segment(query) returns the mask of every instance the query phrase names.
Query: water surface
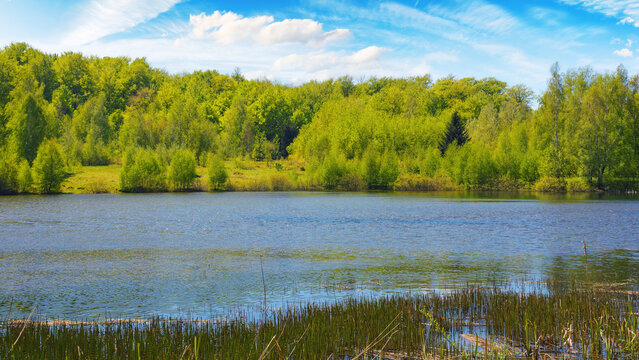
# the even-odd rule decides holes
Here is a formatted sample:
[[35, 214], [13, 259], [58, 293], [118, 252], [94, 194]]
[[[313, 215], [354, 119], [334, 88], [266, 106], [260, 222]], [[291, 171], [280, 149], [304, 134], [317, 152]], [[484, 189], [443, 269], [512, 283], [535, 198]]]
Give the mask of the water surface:
[[164, 316], [218, 317], [240, 307], [258, 307], [263, 303], [265, 286], [267, 306], [274, 308], [306, 301], [331, 301], [347, 296], [374, 296], [398, 292], [415, 292], [508, 281], [584, 279], [595, 282], [639, 282], [639, 226], [639, 201], [627, 198], [473, 194], [425, 194], [254, 193], [30, 196], [0, 197], [0, 316], [26, 317], [36, 305], [39, 316], [50, 318], [79, 319]]

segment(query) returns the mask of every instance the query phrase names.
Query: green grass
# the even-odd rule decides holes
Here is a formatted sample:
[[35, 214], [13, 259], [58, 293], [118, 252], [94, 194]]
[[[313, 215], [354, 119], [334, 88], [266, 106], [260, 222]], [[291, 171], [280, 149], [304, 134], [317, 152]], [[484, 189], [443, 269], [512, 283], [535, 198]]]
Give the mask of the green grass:
[[63, 193], [113, 193], [118, 191], [121, 165], [109, 165], [107, 166], [88, 166], [78, 167], [62, 184], [61, 189]]
[[[225, 162], [229, 176], [227, 190], [236, 191], [267, 191], [290, 190], [321, 190], [320, 186], [308, 181], [306, 173], [298, 163], [288, 160], [261, 162], [246, 160], [231, 160]], [[122, 165], [110, 165], [106, 166], [86, 166], [78, 167], [62, 184], [61, 189], [63, 193], [79, 194], [84, 193], [116, 193], [119, 189], [119, 178]], [[198, 167], [196, 171], [199, 177], [193, 190], [208, 190], [207, 170], [203, 167]]]
[[348, 299], [329, 305], [308, 304], [250, 319], [248, 315], [236, 317], [227, 322], [217, 323], [154, 319], [147, 322], [127, 321], [108, 324], [52, 324], [33, 322], [6, 322], [0, 329], [0, 358], [5, 359], [307, 359], [403, 358], [410, 359], [441, 358], [528, 358], [639, 359], [639, 323], [637, 311], [639, 296], [589, 289], [571, 289], [561, 286], [539, 287], [525, 293], [505, 290], [470, 288], [447, 293], [434, 293], [418, 295], [403, 295], [374, 299]]

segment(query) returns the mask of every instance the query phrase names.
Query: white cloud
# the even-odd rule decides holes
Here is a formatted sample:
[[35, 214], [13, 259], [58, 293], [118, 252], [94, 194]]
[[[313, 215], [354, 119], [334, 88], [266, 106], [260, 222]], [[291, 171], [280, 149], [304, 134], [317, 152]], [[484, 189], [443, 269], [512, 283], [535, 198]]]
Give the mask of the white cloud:
[[322, 44], [328, 42], [346, 39], [351, 37], [350, 31], [346, 29], [338, 29], [324, 33], [322, 24], [310, 19], [286, 19], [282, 21], [272, 23], [262, 29], [254, 36], [255, 40], [261, 43], [268, 44], [285, 43], [289, 42]]
[[620, 24], [631, 24], [635, 22], [636, 21], [632, 18], [630, 17], [626, 17], [624, 18], [617, 23]]
[[632, 41], [631, 39], [627, 39], [626, 46], [628, 48], [632, 47], [633, 42]]
[[352, 64], [361, 64], [370, 62], [378, 60], [382, 55], [388, 51], [387, 49], [375, 46], [369, 46], [369, 47], [362, 49], [351, 55], [345, 58], [345, 62]]
[[639, 24], [636, 19], [639, 19], [639, 3], [634, 0], [559, 0], [570, 5], [578, 5], [589, 11], [603, 14], [607, 16], [621, 18], [619, 22], [621, 24], [630, 24], [634, 23], [635, 27], [639, 27]]
[[80, 8], [77, 19], [71, 19], [70, 23], [78, 23], [74, 28], [63, 36], [62, 43], [68, 46], [77, 46], [86, 44], [94, 41], [106, 36], [124, 31], [149, 20], [170, 9], [182, 0], [92, 0]]
[[265, 26], [275, 20], [270, 16], [260, 16], [245, 18], [238, 14], [231, 12], [222, 12], [216, 11], [210, 15], [203, 13], [196, 15], [190, 15], [190, 22], [192, 29], [191, 35], [197, 39], [212, 38], [217, 42], [223, 44], [231, 44], [245, 39], [253, 35]]
[[627, 48], [623, 48], [623, 49], [614, 51], [614, 54], [625, 58], [631, 57], [633, 56], [633, 52]]
[[[325, 33], [322, 24], [310, 19], [287, 19], [275, 22], [273, 16], [266, 16], [244, 17], [237, 13], [216, 11], [209, 16], [204, 13], [190, 16], [191, 37], [197, 39], [211, 38], [221, 44], [232, 44], [243, 40], [250, 39], [262, 44], [298, 43], [316, 45], [322, 45], [328, 42], [342, 40], [351, 37], [350, 31], [346, 29], [337, 29]], [[178, 43], [183, 42], [179, 39]]]
[[345, 67], [355, 67], [376, 62], [382, 55], [388, 51], [387, 49], [375, 46], [369, 46], [350, 55], [346, 55], [339, 52], [328, 52], [322, 51], [303, 54], [293, 54], [277, 59], [270, 68], [274, 71], [290, 71], [298, 69], [302, 69], [309, 72], [317, 72], [321, 70], [332, 69], [345, 69]]

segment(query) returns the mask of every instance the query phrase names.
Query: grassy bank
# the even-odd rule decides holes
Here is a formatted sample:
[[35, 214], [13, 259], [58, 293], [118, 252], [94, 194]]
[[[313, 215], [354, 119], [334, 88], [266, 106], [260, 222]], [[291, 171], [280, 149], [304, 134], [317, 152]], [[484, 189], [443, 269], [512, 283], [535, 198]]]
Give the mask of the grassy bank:
[[[291, 161], [277, 161], [263, 162], [235, 160], [225, 161], [229, 177], [225, 189], [229, 191], [279, 191], [302, 190], [322, 190], [321, 186], [309, 179], [302, 167]], [[115, 193], [119, 191], [119, 185], [120, 173], [122, 169], [122, 165], [110, 165], [108, 166], [85, 166], [74, 169], [61, 185], [62, 192], [75, 194], [90, 193]], [[198, 175], [198, 179], [192, 189], [194, 191], [208, 191], [210, 187], [206, 178], [206, 168], [198, 167], [196, 171]]]
[[[301, 164], [292, 160], [269, 161], [235, 160], [227, 160], [225, 164], [228, 174], [228, 180], [225, 187], [225, 191], [320, 191], [324, 190], [321, 180], [307, 172]], [[531, 185], [526, 185], [505, 181], [497, 182], [489, 186], [473, 189], [466, 189], [449, 177], [439, 175], [432, 177], [426, 177], [418, 175], [407, 174], [399, 177], [390, 190], [411, 192], [446, 191], [464, 191], [468, 190], [487, 191], [558, 193], [600, 193], [604, 191], [592, 189], [583, 178], [570, 178], [561, 183], [549, 178], [541, 179], [539, 183]], [[119, 181], [122, 165], [110, 165], [108, 166], [86, 166], [77, 168], [72, 171], [62, 184], [61, 189], [63, 193], [79, 194], [84, 193], [115, 193], [119, 191]], [[202, 167], [197, 167], [198, 178], [191, 190], [196, 191], [209, 191], [210, 187], [207, 180], [206, 169]], [[343, 191], [360, 191], [365, 190], [364, 185], [352, 179], [346, 179], [334, 190]], [[626, 184], [619, 189], [632, 189], [633, 184]], [[621, 190], [612, 192], [625, 192]]]
[[614, 358], [639, 358], [639, 297], [636, 293], [570, 289], [552, 286], [549, 291], [540, 286], [532, 291], [520, 292], [492, 289], [466, 289], [448, 293], [396, 296], [378, 299], [352, 299], [325, 306], [309, 304], [251, 319], [240, 316], [223, 323], [156, 320], [141, 323], [136, 321], [101, 324], [51, 324], [32, 322], [6, 322], [0, 329], [0, 356], [4, 359], [223, 359], [361, 359], [384, 358], [390, 359], [461, 358], [581, 358], [585, 359]]

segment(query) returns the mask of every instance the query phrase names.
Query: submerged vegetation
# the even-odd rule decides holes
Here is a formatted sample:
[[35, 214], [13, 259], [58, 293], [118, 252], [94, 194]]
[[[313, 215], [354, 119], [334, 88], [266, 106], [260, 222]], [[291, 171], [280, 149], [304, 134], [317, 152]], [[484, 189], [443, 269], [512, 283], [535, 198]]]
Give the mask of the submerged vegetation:
[[240, 316], [224, 322], [156, 319], [148, 321], [121, 321], [98, 323], [7, 321], [0, 328], [0, 353], [3, 359], [63, 358], [68, 359], [226, 359], [237, 358], [260, 359], [403, 359], [459, 358], [472, 359], [488, 358], [501, 359], [510, 358], [639, 359], [639, 294], [628, 291], [609, 291], [552, 285], [547, 288], [532, 284], [533, 291], [471, 288], [445, 293], [396, 296], [374, 299], [350, 299], [323, 306], [309, 304], [266, 313], [251, 320], [249, 316]]
[[[238, 72], [228, 76], [211, 71], [174, 75], [150, 67], [144, 59], [86, 57], [78, 53], [46, 54], [20, 42], [0, 49], [0, 193], [56, 192], [67, 187], [57, 183], [85, 166], [123, 165], [117, 189], [128, 192], [250, 189], [427, 190], [472, 189], [558, 191], [637, 190], [639, 178], [639, 76], [631, 77], [622, 66], [613, 73], [595, 73], [589, 68], [561, 72], [556, 64], [552, 67], [547, 89], [537, 98], [523, 85], [510, 85], [492, 78], [483, 79], [446, 77], [435, 81], [428, 75], [403, 79], [373, 78], [357, 83], [348, 77], [293, 86], [282, 85], [265, 80], [246, 80]], [[242, 162], [293, 163], [296, 169], [232, 187], [226, 182], [242, 169]], [[41, 151], [47, 151], [51, 164], [46, 177], [42, 171]], [[211, 167], [203, 178], [195, 176], [194, 166]], [[115, 187], [96, 184], [95, 189], [112, 191]], [[50, 158], [53, 149], [62, 156], [61, 160]], [[222, 169], [220, 158], [233, 166]]]

